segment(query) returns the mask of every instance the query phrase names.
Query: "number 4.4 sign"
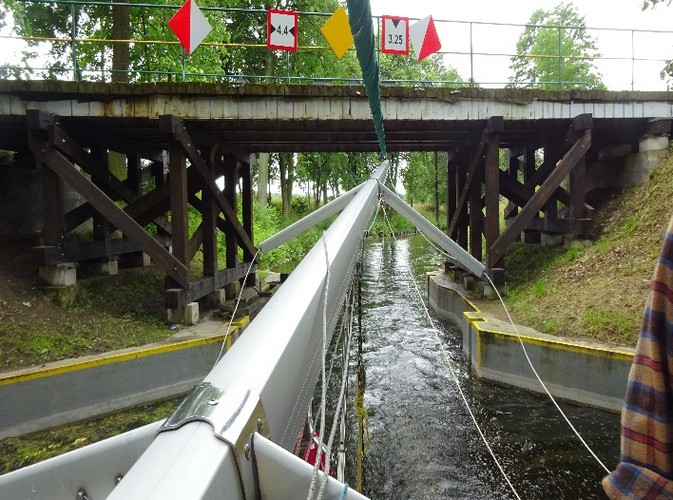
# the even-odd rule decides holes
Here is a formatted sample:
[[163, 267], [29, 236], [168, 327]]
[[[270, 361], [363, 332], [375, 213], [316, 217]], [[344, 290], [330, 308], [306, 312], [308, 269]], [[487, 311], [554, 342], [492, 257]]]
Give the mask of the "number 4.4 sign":
[[409, 55], [409, 18], [389, 16], [382, 16], [382, 52], [403, 55]]
[[298, 43], [298, 16], [297, 12], [269, 9], [267, 12], [267, 22], [268, 26], [267, 37], [267, 47], [270, 49], [277, 49], [291, 51], [297, 51]]

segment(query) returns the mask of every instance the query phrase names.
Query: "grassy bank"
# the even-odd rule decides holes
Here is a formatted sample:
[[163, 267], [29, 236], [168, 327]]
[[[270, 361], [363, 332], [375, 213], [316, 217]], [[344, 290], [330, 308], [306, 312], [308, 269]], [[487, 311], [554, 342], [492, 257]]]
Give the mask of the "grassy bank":
[[[518, 244], [512, 246], [506, 257], [507, 282], [505, 301], [516, 321], [546, 333], [576, 338], [591, 338], [618, 345], [635, 346], [651, 277], [669, 218], [673, 215], [670, 199], [673, 189], [673, 156], [670, 156], [652, 171], [648, 182], [612, 195], [600, 208], [591, 241], [577, 241], [566, 247], [546, 247]], [[480, 306], [505, 319], [504, 311], [497, 304], [480, 302]]]

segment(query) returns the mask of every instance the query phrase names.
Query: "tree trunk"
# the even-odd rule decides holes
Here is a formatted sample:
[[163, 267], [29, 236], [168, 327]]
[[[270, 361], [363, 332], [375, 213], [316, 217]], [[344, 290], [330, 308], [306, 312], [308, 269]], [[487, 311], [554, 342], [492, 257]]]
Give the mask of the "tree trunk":
[[[128, 83], [128, 72], [130, 64], [130, 48], [128, 43], [113, 43], [112, 66], [112, 75], [111, 79], [113, 83]], [[131, 31], [130, 28], [130, 7], [123, 5], [113, 5], [112, 10], [112, 36], [113, 40], [129, 40]], [[123, 3], [128, 4], [130, 0], [117, 0], [117, 3]]]
[[269, 153], [259, 153], [257, 163], [258, 169], [257, 200], [261, 206], [266, 206], [267, 203], [269, 172]]
[[281, 153], [279, 156], [279, 163], [281, 191], [282, 205], [283, 214], [286, 216], [290, 215], [292, 192], [294, 179], [294, 157], [292, 153]]
[[434, 208], [435, 220], [436, 224], [439, 224], [439, 182], [438, 153], [436, 150], [434, 153]]

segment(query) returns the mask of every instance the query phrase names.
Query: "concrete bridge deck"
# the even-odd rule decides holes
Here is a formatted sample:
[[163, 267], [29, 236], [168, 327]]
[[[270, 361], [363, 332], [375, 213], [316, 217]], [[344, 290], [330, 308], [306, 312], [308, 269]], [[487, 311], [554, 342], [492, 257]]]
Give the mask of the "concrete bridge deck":
[[[37, 109], [57, 115], [85, 134], [109, 134], [118, 147], [125, 146], [166, 148], [158, 132], [157, 119], [163, 115], [172, 115], [219, 134], [232, 149], [249, 152], [356, 151], [379, 151], [371, 120], [371, 113], [363, 88], [358, 86], [294, 86], [195, 84], [145, 84], [135, 85], [40, 81], [34, 82], [0, 81], [0, 148], [13, 150], [27, 145], [25, 129], [22, 125], [27, 109]], [[594, 145], [612, 142], [629, 142], [643, 134], [648, 122], [654, 119], [670, 119], [673, 115], [673, 92], [541, 91], [516, 89], [442, 88], [416, 88], [382, 87], [381, 92], [388, 151], [445, 151], [480, 133], [484, 122], [494, 115], [503, 117], [505, 126], [500, 139], [502, 148], [533, 141], [542, 143], [546, 135], [560, 133], [570, 119], [582, 114], [591, 114], [594, 121]]]

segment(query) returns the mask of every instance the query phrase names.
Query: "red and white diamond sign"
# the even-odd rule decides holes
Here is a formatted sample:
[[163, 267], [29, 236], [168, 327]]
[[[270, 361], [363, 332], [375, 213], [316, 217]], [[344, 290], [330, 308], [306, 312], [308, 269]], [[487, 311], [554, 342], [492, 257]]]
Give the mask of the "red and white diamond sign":
[[297, 51], [298, 43], [298, 16], [297, 12], [269, 9], [267, 12], [267, 47], [270, 49], [277, 49], [289, 51]]
[[411, 25], [410, 30], [410, 37], [418, 62], [429, 56], [437, 52], [441, 49], [441, 43], [432, 16], [429, 16]]
[[200, 9], [199, 9], [194, 0], [187, 0], [184, 4], [168, 22], [168, 25], [174, 33], [187, 53], [191, 54], [200, 44], [210, 32], [212, 28]]

